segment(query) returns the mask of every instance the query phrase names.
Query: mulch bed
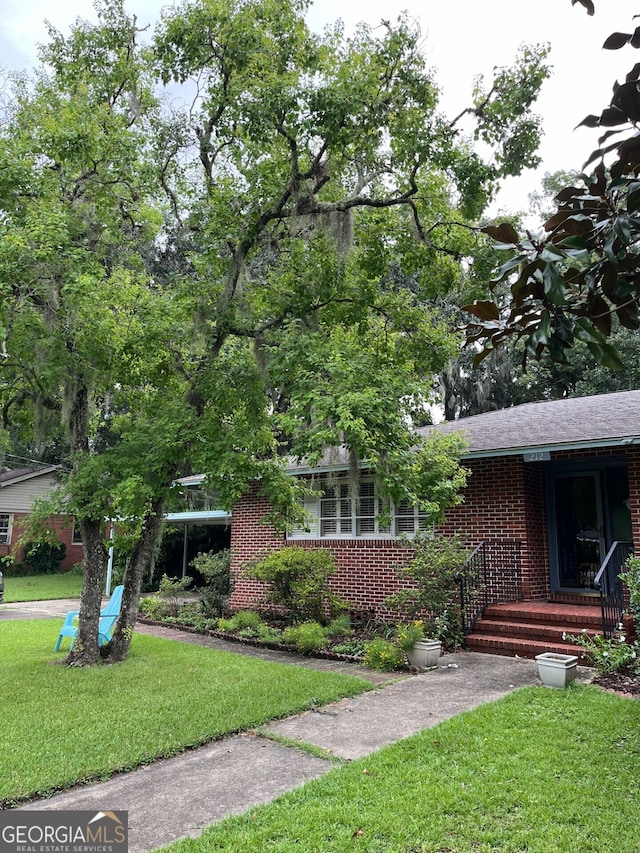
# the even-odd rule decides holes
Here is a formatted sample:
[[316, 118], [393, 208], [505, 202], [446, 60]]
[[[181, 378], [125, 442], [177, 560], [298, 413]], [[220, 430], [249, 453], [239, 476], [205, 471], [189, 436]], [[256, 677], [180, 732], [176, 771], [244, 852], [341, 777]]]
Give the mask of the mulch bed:
[[637, 674], [621, 673], [613, 673], [608, 675], [596, 676], [592, 683], [604, 689], [629, 698], [640, 699], [640, 676]]

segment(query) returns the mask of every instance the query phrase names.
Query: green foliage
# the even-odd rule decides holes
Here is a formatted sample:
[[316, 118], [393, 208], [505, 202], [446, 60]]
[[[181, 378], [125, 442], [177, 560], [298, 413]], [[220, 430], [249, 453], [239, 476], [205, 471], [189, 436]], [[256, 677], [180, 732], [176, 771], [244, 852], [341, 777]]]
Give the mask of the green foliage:
[[[227, 630], [235, 631], [249, 628], [257, 631], [263, 623], [262, 619], [258, 613], [252, 610], [240, 610], [228, 621], [224, 620], [224, 624], [228, 626]], [[223, 620], [220, 620], [218, 624], [223, 624]]]
[[630, 597], [629, 606], [630, 611], [634, 618], [636, 625], [640, 625], [640, 557], [631, 555], [627, 559], [625, 565], [627, 570], [619, 575], [628, 588]]
[[165, 617], [176, 617], [180, 613], [184, 596], [192, 582], [192, 578], [170, 578], [164, 573], [159, 584], [158, 591], [152, 595], [141, 599], [140, 606], [141, 613], [151, 619], [161, 619]]
[[626, 670], [638, 671], [640, 666], [638, 655], [640, 648], [639, 643], [628, 644], [622, 630], [618, 630], [613, 638], [606, 638], [601, 635], [590, 635], [584, 628], [582, 633], [578, 635], [570, 635], [563, 632], [563, 640], [576, 644], [582, 648], [582, 653], [588, 665], [593, 666], [599, 675], [605, 675]]
[[321, 622], [325, 622], [346, 606], [331, 590], [328, 585], [328, 579], [336, 572], [336, 566], [331, 553], [328, 549], [307, 549], [297, 546], [292, 546], [271, 553], [265, 558], [248, 566], [247, 571], [249, 575], [268, 584], [267, 601], [271, 604], [284, 607], [295, 621], [311, 620]]
[[25, 568], [25, 574], [39, 575], [44, 574], [52, 574], [58, 572], [60, 564], [66, 553], [66, 546], [54, 537], [49, 537], [45, 539], [26, 542], [24, 548], [23, 564]]
[[331, 637], [338, 636], [350, 636], [354, 633], [351, 627], [351, 622], [348, 614], [343, 614], [333, 619], [325, 628], [327, 636]]
[[302, 654], [307, 654], [324, 648], [327, 644], [327, 637], [325, 629], [318, 622], [312, 621], [307, 621], [287, 628], [283, 631], [282, 636], [283, 642], [293, 644], [298, 652]]
[[365, 645], [365, 641], [354, 639], [348, 639], [334, 646], [332, 650], [336, 653], [356, 657], [361, 657], [364, 655]]
[[198, 554], [189, 565], [201, 574], [205, 581], [205, 585], [199, 592], [202, 611], [206, 617], [217, 617], [222, 615], [232, 589], [230, 569], [231, 563], [231, 552], [227, 549], [216, 552], [212, 551]]
[[412, 647], [415, 643], [425, 638], [425, 628], [423, 620], [416, 620], [408, 624], [402, 623], [396, 626], [396, 634], [395, 641], [401, 651], [406, 651]]
[[[298, 510], [299, 487], [286, 473], [284, 457], [318, 459], [329, 446], [344, 444], [354, 459], [367, 464], [393, 500], [421, 501], [435, 519], [455, 499], [464, 476], [455, 457], [423, 447], [416, 453], [410, 413], [424, 410], [432, 395], [432, 378], [455, 349], [456, 339], [434, 306], [433, 297], [464, 277], [479, 215], [501, 177], [529, 163], [539, 135], [530, 109], [544, 75], [544, 56], [534, 48], [520, 55], [511, 73], [503, 69], [487, 102], [464, 110], [492, 150], [481, 157], [438, 106], [438, 88], [423, 53], [420, 29], [405, 16], [380, 28], [362, 25], [347, 39], [339, 25], [318, 36], [308, 31], [303, 0], [197, 1], [165, 8], [148, 48], [139, 44], [136, 22], [119, 0], [99, 0], [95, 25], [78, 20], [66, 37], [51, 27], [34, 79], [20, 78], [9, 92], [0, 135], [0, 336], [12, 356], [1, 364], [0, 400], [25, 440], [41, 436], [69, 450], [60, 500], [79, 522], [90, 559], [85, 567], [87, 590], [97, 588], [104, 574], [100, 524], [104, 518], [120, 518], [126, 558], [125, 582], [135, 597], [153, 562], [166, 498], [185, 469], [206, 472], [223, 508], [230, 509], [255, 481], [272, 508], [272, 520], [284, 528]], [[296, 616], [329, 619], [338, 602], [302, 589]], [[165, 110], [161, 87], [198, 79], [194, 103]], [[96, 660], [96, 649], [86, 649], [85, 664]], [[209, 603], [213, 612], [221, 606], [218, 592]]]
[[405, 664], [405, 658], [403, 653], [396, 643], [382, 638], [378, 638], [364, 643], [364, 650], [363, 661], [366, 667], [380, 671], [391, 671], [403, 668]]
[[282, 631], [278, 629], [262, 623], [257, 630], [257, 638], [261, 643], [270, 644], [279, 644], [282, 640]]
[[399, 578], [411, 581], [411, 586], [398, 591], [386, 599], [387, 606], [400, 613], [404, 619], [413, 619], [418, 616], [424, 616], [424, 634], [433, 639], [440, 639], [447, 647], [456, 648], [462, 643], [459, 610], [457, 603], [457, 586], [456, 577], [463, 568], [470, 553], [457, 536], [450, 537], [439, 534], [433, 536], [422, 534], [412, 542], [413, 555], [407, 566], [399, 570]]

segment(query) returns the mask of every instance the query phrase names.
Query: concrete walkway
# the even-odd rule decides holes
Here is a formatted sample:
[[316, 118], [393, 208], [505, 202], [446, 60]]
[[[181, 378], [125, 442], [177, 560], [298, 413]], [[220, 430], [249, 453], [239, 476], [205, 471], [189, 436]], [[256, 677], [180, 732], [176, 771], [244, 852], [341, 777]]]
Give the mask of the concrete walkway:
[[[384, 746], [486, 702], [500, 698], [518, 687], [539, 683], [534, 661], [474, 653], [461, 653], [443, 656], [436, 670], [409, 676], [376, 674], [351, 664], [308, 658], [233, 644], [172, 629], [139, 625], [139, 631], [280, 661], [367, 676], [378, 685], [371, 692], [267, 725], [263, 729], [221, 741], [110, 779], [106, 782], [85, 786], [21, 807], [26, 810], [128, 810], [129, 820], [129, 853], [144, 853], [180, 838], [197, 836], [208, 824], [275, 799], [279, 795], [329, 771], [335, 766], [330, 757], [350, 760], [365, 756]], [[36, 609], [33, 605], [0, 605], [0, 618], [16, 618], [15, 611], [22, 610], [22, 618], [39, 618], [48, 608], [42, 601]], [[262, 735], [276, 735], [322, 748], [327, 754], [326, 760], [292, 746], [284, 746]], [[54, 603], [47, 615], [59, 615], [60, 602]], [[588, 678], [590, 670], [581, 670], [580, 675]]]

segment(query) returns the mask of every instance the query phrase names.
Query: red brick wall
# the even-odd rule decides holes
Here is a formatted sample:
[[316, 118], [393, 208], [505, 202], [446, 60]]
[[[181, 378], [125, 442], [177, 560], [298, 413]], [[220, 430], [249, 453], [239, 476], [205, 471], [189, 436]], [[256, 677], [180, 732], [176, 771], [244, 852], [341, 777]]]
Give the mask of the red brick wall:
[[[83, 550], [81, 544], [72, 543], [73, 531], [73, 520], [66, 516], [52, 516], [49, 520], [49, 526], [55, 533], [58, 538], [66, 547], [65, 557], [59, 566], [64, 569], [69, 569], [83, 560]], [[0, 543], [0, 556], [11, 554], [16, 562], [21, 562], [23, 558], [23, 548], [16, 545], [19, 539], [23, 535], [27, 513], [14, 513], [10, 545]]]
[[[470, 547], [484, 541], [517, 541], [521, 543], [522, 576], [522, 592], [525, 599], [546, 599], [550, 594], [547, 518], [544, 465], [539, 463], [525, 464], [522, 456], [470, 460], [465, 463], [471, 472], [464, 494], [464, 503], [448, 511], [442, 530], [446, 534], [458, 533]], [[399, 587], [396, 568], [408, 559], [407, 549], [399, 542], [386, 539], [359, 539], [329, 540], [296, 540], [297, 545], [330, 548], [337, 562], [338, 570], [331, 583], [333, 589], [348, 600], [355, 609], [379, 608], [386, 597]], [[264, 587], [259, 582], [241, 577], [242, 566], [249, 560], [286, 545], [285, 537], [259, 521], [268, 513], [268, 504], [253, 491], [234, 508], [231, 534], [232, 570], [236, 577], [236, 586], [231, 601], [232, 607], [246, 607], [260, 602]], [[627, 449], [634, 541], [640, 542], [640, 446]], [[620, 456], [620, 450], [606, 450], [589, 452], [589, 459]], [[552, 459], [584, 459], [584, 453], [575, 451], [553, 454]]]
[[637, 543], [640, 543], [640, 447], [636, 446], [631, 446], [626, 450], [628, 469], [629, 492], [633, 540], [636, 545], [636, 554], [640, 552]]

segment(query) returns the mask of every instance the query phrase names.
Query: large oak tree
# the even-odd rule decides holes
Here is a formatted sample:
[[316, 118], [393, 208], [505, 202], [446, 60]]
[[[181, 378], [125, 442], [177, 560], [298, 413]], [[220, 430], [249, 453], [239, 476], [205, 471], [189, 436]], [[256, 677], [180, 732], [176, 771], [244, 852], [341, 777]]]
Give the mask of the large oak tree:
[[[494, 81], [477, 87], [468, 109], [452, 120], [439, 111], [438, 88], [422, 53], [419, 29], [405, 18], [346, 36], [338, 24], [319, 36], [307, 31], [302, 0], [206, 0], [166, 10], [147, 44], [119, 0], [98, 2], [99, 24], [76, 23], [68, 38], [52, 29], [36, 80], [19, 84], [2, 123], [0, 277], [4, 356], [0, 370], [6, 419], [25, 411], [59, 411], [70, 440], [70, 465], [60, 498], [79, 519], [86, 553], [78, 642], [67, 660], [88, 665], [98, 659], [97, 620], [104, 573], [104, 520], [115, 517], [130, 543], [122, 614], [105, 655], [117, 661], [126, 655], [137, 613], [141, 579], [159, 539], [165, 502], [175, 478], [189, 470], [206, 472], [223, 506], [230, 507], [255, 482], [272, 504], [276, 521], [286, 526], [299, 512], [299, 484], [285, 472], [290, 457], [315, 463], [330, 446], [345, 445], [354, 466], [372, 470], [389, 496], [420, 504], [438, 518], [465, 479], [451, 438], [417, 447], [411, 417], [423, 417], [434, 375], [450, 356], [455, 341], [438, 311], [437, 298], [458, 280], [473, 248], [475, 221], [503, 178], [535, 163], [539, 128], [531, 108], [546, 73], [544, 48], [524, 48], [511, 69], [497, 69]], [[474, 135], [491, 149], [485, 159], [474, 148]]]

